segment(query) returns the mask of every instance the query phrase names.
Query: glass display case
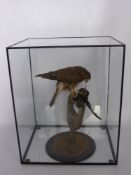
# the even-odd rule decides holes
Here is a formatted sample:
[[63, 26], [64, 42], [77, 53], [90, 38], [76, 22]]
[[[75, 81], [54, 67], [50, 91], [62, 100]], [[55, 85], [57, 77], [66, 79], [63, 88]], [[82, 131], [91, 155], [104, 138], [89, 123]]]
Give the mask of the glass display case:
[[[125, 52], [125, 44], [110, 36], [97, 36], [93, 37], [65, 37], [43, 38], [29, 38], [12, 45], [6, 48], [8, 63], [14, 114], [21, 164], [77, 164], [85, 165], [92, 164], [105, 164], [113, 165], [118, 163], [119, 143], [121, 119], [122, 99]], [[65, 137], [61, 136], [58, 145], [53, 145], [56, 141], [59, 135], [71, 132], [72, 126], [70, 126], [70, 117], [79, 114], [81, 109], [84, 109], [80, 126], [76, 128], [75, 134], [84, 136], [88, 140], [82, 142], [76, 135], [76, 141], [69, 144], [65, 142]], [[76, 106], [76, 101], [70, 101], [70, 98], [79, 100], [78, 92], [81, 92], [81, 88], [88, 92], [86, 100], [82, 104], [84, 108]], [[57, 90], [60, 92], [52, 105], [50, 102], [53, 95]], [[71, 97], [72, 91], [76, 93], [77, 98]], [[71, 105], [74, 112], [70, 111]], [[80, 80], [76, 83], [73, 83], [78, 79]], [[83, 76], [85, 71], [86, 78]], [[72, 90], [72, 85], [75, 90]], [[74, 122], [71, 123], [74, 127]], [[60, 91], [61, 87], [64, 88]], [[73, 119], [76, 120], [77, 116]]]

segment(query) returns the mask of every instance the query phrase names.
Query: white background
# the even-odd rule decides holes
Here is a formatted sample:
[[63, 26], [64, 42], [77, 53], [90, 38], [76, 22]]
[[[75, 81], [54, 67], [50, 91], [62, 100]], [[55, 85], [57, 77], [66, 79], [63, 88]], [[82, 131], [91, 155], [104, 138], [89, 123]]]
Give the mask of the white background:
[[[0, 141], [1, 145], [0, 152], [0, 174], [38, 174], [62, 174], [79, 174], [83, 173], [85, 174], [89, 173], [98, 174], [129, 174], [131, 157], [130, 149], [131, 145], [129, 136], [131, 131], [131, 109], [130, 105], [131, 99], [131, 95], [130, 91], [131, 87], [130, 71], [131, 59], [130, 60], [131, 54], [131, 1], [129, 0], [0, 0], [0, 125], [2, 129], [0, 133], [1, 136]], [[21, 166], [18, 161], [18, 152], [15, 137], [15, 132], [14, 128], [10, 131], [9, 129], [5, 131], [3, 126], [11, 126], [14, 122], [10, 90], [6, 56], [5, 47], [13, 43], [28, 37], [37, 37], [60, 36], [87, 36], [90, 35], [111, 35], [127, 44], [126, 57], [124, 91], [122, 119], [122, 131], [120, 151], [120, 161], [119, 166], [115, 167], [100, 166], [92, 167], [88, 166], [84, 167], [61, 167], [61, 168], [53, 166], [48, 167], [44, 166]], [[10, 140], [6, 139], [10, 136]]]

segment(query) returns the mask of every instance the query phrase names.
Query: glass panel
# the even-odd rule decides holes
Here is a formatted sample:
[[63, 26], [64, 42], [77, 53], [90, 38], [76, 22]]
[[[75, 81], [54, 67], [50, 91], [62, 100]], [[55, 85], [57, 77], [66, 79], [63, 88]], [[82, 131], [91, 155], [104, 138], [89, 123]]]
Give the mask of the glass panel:
[[[53, 48], [30, 49], [31, 56], [32, 68], [33, 79], [34, 91], [36, 111], [37, 116], [38, 124], [43, 125], [57, 125], [62, 124], [67, 125], [66, 118], [67, 104], [67, 100], [69, 93], [68, 91], [63, 91], [58, 97], [54, 106], [49, 108], [49, 104], [55, 90], [56, 86], [56, 81], [35, 77], [37, 74], [49, 72], [50, 71], [59, 69], [64, 67], [73, 66], [79, 65], [85, 67], [91, 74], [91, 80], [87, 84], [87, 89], [90, 93], [89, 100], [98, 115], [100, 115], [102, 119], [101, 121], [96, 118], [90, 112], [87, 107], [84, 118], [83, 124], [88, 125], [92, 124], [93, 125], [101, 124], [106, 125], [107, 99], [107, 89], [108, 73], [108, 69], [109, 48], [99, 48], [95, 47], [95, 48]], [[85, 82], [83, 82], [78, 85], [78, 89], [81, 87], [85, 87]]]
[[109, 89], [108, 106], [108, 119], [107, 121], [109, 133], [111, 138], [114, 150], [114, 151], [115, 157], [117, 153], [118, 135], [119, 119], [120, 103], [121, 85], [122, 72], [123, 56], [123, 47], [115, 48], [111, 47], [110, 54], [110, 58], [109, 83]]
[[35, 125], [34, 111], [33, 102], [32, 92], [31, 79], [30, 69], [28, 49], [22, 49], [12, 50], [13, 49], [9, 50], [10, 65], [11, 69], [12, 85], [13, 83], [14, 98], [16, 113], [18, 125], [18, 129], [20, 140], [22, 155], [23, 156], [28, 143]]
[[[29, 151], [26, 158], [31, 160], [31, 162], [57, 162], [57, 161], [48, 156], [48, 155], [45, 150], [45, 146], [49, 138], [58, 133], [59, 133], [70, 130], [66, 127], [42, 127], [41, 129], [37, 130], [36, 131], [35, 135], [33, 140]], [[81, 163], [109, 163], [110, 160], [114, 160], [113, 159], [112, 155], [108, 138], [106, 131], [106, 130], [99, 127], [85, 127], [80, 129], [80, 132], [82, 132], [89, 135], [90, 136], [95, 140], [96, 145], [96, 149], [94, 154], [89, 158], [85, 160], [80, 162]]]
[[123, 44], [118, 41], [113, 39], [114, 38], [108, 37], [81, 37], [67, 38], [69, 37], [61, 38], [63, 37], [59, 38], [59, 37], [57, 38], [37, 38], [28, 39], [15, 45], [12, 46], [15, 47], [30, 47], [37, 46], [37, 47], [41, 46], [45, 47], [43, 46], [69, 46], [67, 45], [71, 46], [73, 45], [77, 46], [86, 45], [88, 46], [89, 45], [93, 46], [95, 45], [99, 46], [104, 45], [119, 45]]

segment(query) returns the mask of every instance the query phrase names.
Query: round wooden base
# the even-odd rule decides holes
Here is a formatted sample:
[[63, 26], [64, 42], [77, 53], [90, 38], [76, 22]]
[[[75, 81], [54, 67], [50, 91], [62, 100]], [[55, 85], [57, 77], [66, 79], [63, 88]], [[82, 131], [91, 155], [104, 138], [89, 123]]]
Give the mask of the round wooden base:
[[69, 137], [70, 132], [63, 132], [58, 134], [57, 134], [50, 138], [47, 143], [46, 146], [46, 150], [49, 156], [53, 158], [58, 161], [69, 163], [73, 163], [78, 162], [84, 160], [88, 158], [95, 152], [95, 148], [96, 148], [94, 140], [89, 136], [85, 134], [78, 132], [76, 132], [76, 137], [75, 142], [71, 143]]

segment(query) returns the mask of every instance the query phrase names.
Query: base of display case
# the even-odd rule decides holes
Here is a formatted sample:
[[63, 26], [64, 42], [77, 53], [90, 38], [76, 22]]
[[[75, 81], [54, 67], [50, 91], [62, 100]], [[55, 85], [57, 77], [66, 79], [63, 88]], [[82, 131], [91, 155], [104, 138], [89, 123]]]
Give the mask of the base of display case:
[[[58, 165], [56, 164], [71, 165], [75, 164], [84, 165], [116, 165], [117, 161], [114, 156], [114, 152], [112, 144], [108, 130], [108, 127], [105, 125], [94, 125], [82, 126], [80, 130], [77, 131], [83, 133], [87, 135], [92, 138], [95, 142], [96, 147], [95, 151], [96, 152], [86, 159], [83, 160], [79, 162], [61, 162], [54, 159], [49, 156], [46, 151], [46, 147], [47, 143], [51, 137], [52, 138], [55, 135], [60, 134], [58, 133], [68, 132], [69, 130], [68, 126], [56, 125], [55, 126], [51, 125], [39, 125], [35, 127], [22, 159], [21, 163], [24, 164], [45, 164]], [[24, 127], [20, 129], [23, 130], [22, 135], [27, 135], [26, 127], [22, 126]], [[115, 134], [116, 127], [112, 127], [112, 132], [114, 132]]]

